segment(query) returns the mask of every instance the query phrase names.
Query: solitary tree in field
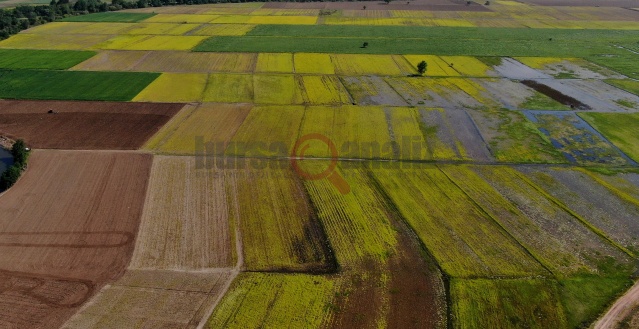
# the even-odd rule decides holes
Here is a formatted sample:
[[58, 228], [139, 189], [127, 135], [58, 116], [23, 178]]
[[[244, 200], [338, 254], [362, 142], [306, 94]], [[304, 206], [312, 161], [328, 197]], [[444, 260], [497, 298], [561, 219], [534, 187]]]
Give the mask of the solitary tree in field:
[[418, 73], [423, 76], [425, 73], [427, 69], [427, 63], [425, 61], [421, 61], [417, 66]]
[[393, 0], [383, 0], [387, 3], [385, 4], [391, 4], [389, 3]]
[[367, 43], [369, 42], [364, 42], [362, 46], [362, 48], [367, 48], [369, 44]]

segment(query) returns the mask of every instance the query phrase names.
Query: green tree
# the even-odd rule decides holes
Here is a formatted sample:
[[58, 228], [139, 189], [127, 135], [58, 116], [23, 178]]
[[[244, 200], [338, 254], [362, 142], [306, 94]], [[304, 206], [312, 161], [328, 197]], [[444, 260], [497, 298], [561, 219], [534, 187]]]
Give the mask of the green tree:
[[21, 169], [17, 166], [15, 164], [11, 166], [0, 176], [0, 190], [5, 190], [7, 189], [16, 183], [19, 178], [21, 174]]
[[425, 61], [421, 61], [417, 66], [418, 73], [423, 76], [425, 73], [427, 69], [427, 63]]

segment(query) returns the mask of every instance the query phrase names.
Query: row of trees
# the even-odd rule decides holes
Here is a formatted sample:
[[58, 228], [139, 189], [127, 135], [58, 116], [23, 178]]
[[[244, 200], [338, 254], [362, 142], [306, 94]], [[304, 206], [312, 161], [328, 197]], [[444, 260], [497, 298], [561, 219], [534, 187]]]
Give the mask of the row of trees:
[[11, 152], [13, 157], [14, 162], [8, 169], [4, 171], [0, 177], [0, 192], [7, 189], [17, 182], [22, 173], [26, 168], [29, 151], [25, 144], [23, 140], [18, 140], [13, 144]]

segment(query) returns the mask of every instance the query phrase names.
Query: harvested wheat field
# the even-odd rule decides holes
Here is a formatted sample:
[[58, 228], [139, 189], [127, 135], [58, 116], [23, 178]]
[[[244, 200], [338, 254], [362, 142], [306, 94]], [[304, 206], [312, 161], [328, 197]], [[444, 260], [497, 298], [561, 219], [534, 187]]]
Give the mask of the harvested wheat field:
[[30, 157], [28, 170], [17, 184], [0, 196], [0, 283], [0, 328], [50, 328], [59, 326], [107, 282], [115, 280], [123, 273], [131, 256], [143, 204], [151, 162], [150, 155], [111, 152], [45, 151], [37, 149]]
[[156, 156], [153, 162], [148, 195], [146, 201], [138, 240], [130, 267], [136, 269], [193, 270], [220, 267], [231, 267], [234, 251], [231, 246], [231, 227], [229, 221], [229, 207], [226, 196], [225, 182], [213, 172], [204, 168], [198, 168], [195, 157], [176, 157]]
[[106, 286], [84, 307], [62, 327], [67, 329], [78, 328], [195, 328], [223, 291], [226, 284], [233, 278], [230, 272], [187, 272], [165, 271], [135, 271], [128, 272], [114, 284]]
[[33, 101], [0, 101], [0, 135], [24, 139], [26, 143], [33, 148], [54, 149], [118, 149], [138, 149], [182, 108], [184, 104], [140, 103], [98, 102]]

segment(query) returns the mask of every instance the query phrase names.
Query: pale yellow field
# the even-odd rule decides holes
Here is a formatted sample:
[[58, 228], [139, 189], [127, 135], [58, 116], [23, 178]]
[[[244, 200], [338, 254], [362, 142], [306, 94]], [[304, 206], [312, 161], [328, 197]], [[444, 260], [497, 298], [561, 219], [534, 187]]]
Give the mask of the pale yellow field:
[[426, 76], [460, 76], [459, 72], [452, 68], [443, 60], [440, 57], [432, 55], [404, 55], [405, 58], [416, 68], [418, 64], [422, 61], [426, 61], [427, 65]]
[[387, 75], [404, 75], [410, 72], [402, 72], [391, 55], [370, 55], [358, 54], [354, 55], [350, 54], [330, 54], [335, 67], [335, 73], [343, 75], [362, 75], [366, 74]]
[[162, 36], [171, 35], [176, 36], [183, 35], [199, 26], [199, 24], [188, 24], [166, 23], [138, 23], [131, 27], [126, 33], [134, 35], [164, 35]]
[[[250, 156], [289, 156], [292, 148], [298, 137], [300, 125], [304, 116], [304, 106], [297, 106], [293, 105], [285, 106], [257, 106], [253, 108], [231, 140], [232, 144], [238, 146], [235, 148], [227, 148], [225, 154], [229, 155]], [[247, 145], [247, 143], [259, 143], [264, 147], [249, 153], [246, 149], [241, 149], [241, 145]]]
[[126, 31], [135, 26], [135, 24], [127, 23], [85, 22], [51, 22], [51, 23], [40, 25], [24, 31], [24, 33], [45, 34], [75, 34], [112, 35], [125, 33]]
[[252, 72], [256, 59], [256, 54], [242, 53], [219, 53], [197, 52], [178, 52], [154, 51], [134, 66], [136, 71], [164, 72], [230, 72], [245, 73]]
[[135, 249], [130, 265], [131, 269], [159, 269], [192, 270], [221, 267], [229, 267], [233, 265], [233, 250], [231, 241], [232, 235], [224, 183], [212, 170], [198, 170], [195, 157], [178, 157], [156, 156], [153, 161], [149, 183], [149, 192], [145, 204]]
[[143, 21], [146, 23], [195, 23], [208, 23], [220, 16], [217, 15], [208, 15], [186, 14], [158, 14]]
[[71, 68], [70, 70], [99, 71], [129, 71], [140, 61], [148, 55], [148, 52], [144, 51], [103, 51], [89, 59]]
[[333, 62], [329, 54], [307, 53], [294, 53], [294, 64], [296, 73], [323, 74], [335, 74]]
[[249, 103], [253, 101], [253, 80], [252, 75], [246, 74], [211, 74], [209, 77], [209, 81], [204, 92], [203, 101], [208, 102], [239, 103], [244, 102]]
[[291, 75], [274, 75], [261, 74], [257, 75], [254, 75], [254, 98], [253, 102], [256, 104], [280, 104], [284, 105], [293, 104], [303, 104], [304, 100], [300, 86], [295, 76]]
[[201, 27], [191, 31], [188, 35], [209, 36], [243, 36], [255, 27], [257, 25], [247, 24], [205, 24], [200, 26]]
[[108, 40], [112, 36], [104, 35], [88, 35], [40, 34], [18, 34], [0, 42], [0, 48], [31, 49], [73, 50], [84, 50], [89, 49]]
[[202, 99], [203, 93], [207, 83], [207, 74], [202, 74], [165, 73], [164, 73], [138, 94], [133, 100], [134, 101], [167, 102], [196, 102]]
[[304, 94], [305, 102], [309, 104], [314, 104], [318, 105], [325, 104], [350, 104], [351, 102], [349, 94], [337, 77], [324, 75], [322, 76], [301, 76], [305, 92]]
[[95, 48], [102, 49], [127, 50], [190, 50], [206, 38], [205, 36], [167, 36], [163, 35], [159, 36], [139, 35], [121, 35], [108, 40], [100, 44], [94, 46]]
[[258, 55], [256, 67], [254, 72], [268, 72], [289, 73], [293, 73], [294, 68], [293, 65], [293, 54], [289, 53], [259, 53]]
[[[319, 133], [327, 137], [334, 143], [340, 152], [339, 157], [348, 158], [393, 158], [390, 135], [383, 107], [347, 105], [349, 106], [327, 107], [314, 106], [307, 108], [303, 123], [300, 132], [300, 136], [313, 133]], [[331, 157], [331, 153], [325, 143], [318, 142], [319, 145], [311, 145], [304, 155], [308, 157]]]
[[[252, 104], [234, 104], [204, 103], [194, 108], [186, 108], [177, 115], [154, 136], [150, 139], [145, 148], [165, 154], [174, 154], [189, 155], [198, 154], [219, 155], [223, 154], [228, 143], [234, 135], [252, 108]], [[201, 138], [202, 144], [195, 145], [197, 138]]]

